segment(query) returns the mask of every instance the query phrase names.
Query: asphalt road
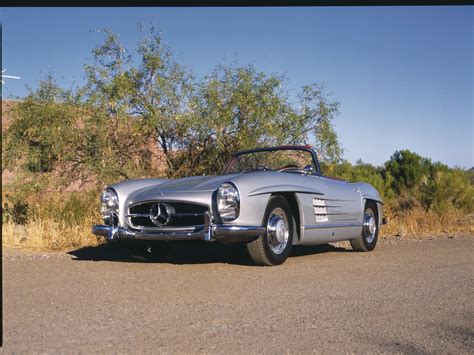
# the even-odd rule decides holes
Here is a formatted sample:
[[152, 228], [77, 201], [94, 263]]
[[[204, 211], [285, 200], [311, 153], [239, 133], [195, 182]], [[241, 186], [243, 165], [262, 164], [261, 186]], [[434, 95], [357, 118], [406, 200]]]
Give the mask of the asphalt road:
[[250, 264], [243, 250], [216, 245], [178, 245], [173, 247], [170, 255], [161, 262], [146, 262], [131, 258], [123, 251], [106, 248], [85, 249], [69, 253], [34, 253], [8, 249], [3, 251], [4, 341], [3, 353], [20, 352], [61, 353], [78, 352], [186, 352], [226, 353], [339, 352], [474, 352], [473, 236], [391, 243], [382, 241], [372, 253], [358, 253], [330, 246], [297, 248], [286, 263], [278, 267], [255, 267]]

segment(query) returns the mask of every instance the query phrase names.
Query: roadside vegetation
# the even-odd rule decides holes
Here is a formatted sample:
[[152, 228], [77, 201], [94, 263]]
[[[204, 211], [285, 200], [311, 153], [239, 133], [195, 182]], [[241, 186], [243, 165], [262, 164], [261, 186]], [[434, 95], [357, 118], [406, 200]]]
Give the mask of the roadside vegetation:
[[332, 123], [339, 113], [339, 103], [328, 94], [324, 86], [313, 84], [305, 86], [297, 93], [285, 90], [286, 79], [279, 75], [259, 72], [252, 66], [220, 65], [209, 75], [201, 79], [195, 78], [190, 69], [176, 61], [171, 51], [163, 45], [161, 36], [151, 27], [134, 49], [125, 48], [116, 34], [106, 31], [105, 41], [93, 51], [92, 62], [85, 65], [85, 85], [72, 89], [61, 88], [50, 75], [33, 91], [8, 112], [9, 120], [3, 127], [2, 172], [9, 172], [14, 178], [3, 186], [2, 202], [3, 244], [53, 250], [98, 244], [89, 227], [99, 220], [98, 194], [107, 184], [126, 179], [162, 176], [172, 178], [194, 175], [218, 174], [234, 151], [261, 146], [285, 144], [309, 144], [316, 145], [325, 173], [352, 181], [364, 181], [372, 184], [384, 197], [386, 214], [391, 222], [383, 230], [385, 235], [429, 234], [446, 232], [473, 231], [472, 215], [474, 211], [474, 172], [445, 166], [406, 150], [397, 151], [383, 166], [376, 167], [360, 161], [353, 165], [342, 159], [343, 153]]

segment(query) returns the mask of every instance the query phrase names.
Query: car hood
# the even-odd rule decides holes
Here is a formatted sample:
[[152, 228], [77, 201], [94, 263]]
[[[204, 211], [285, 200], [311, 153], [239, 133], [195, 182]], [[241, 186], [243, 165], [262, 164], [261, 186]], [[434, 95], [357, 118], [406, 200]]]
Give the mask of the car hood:
[[222, 184], [231, 180], [236, 174], [228, 174], [230, 175], [212, 176], [198, 176], [166, 181], [157, 185], [145, 187], [137, 191], [133, 195], [133, 201], [149, 199], [151, 197], [158, 197], [164, 195], [176, 195], [176, 193], [199, 193], [212, 192], [218, 188]]
[[168, 192], [172, 192], [201, 191], [212, 191], [218, 188], [222, 183], [230, 181], [236, 174], [230, 174], [232, 175], [208, 176], [199, 176], [183, 178], [182, 179], [170, 180], [163, 183], [156, 187], [159, 191]]

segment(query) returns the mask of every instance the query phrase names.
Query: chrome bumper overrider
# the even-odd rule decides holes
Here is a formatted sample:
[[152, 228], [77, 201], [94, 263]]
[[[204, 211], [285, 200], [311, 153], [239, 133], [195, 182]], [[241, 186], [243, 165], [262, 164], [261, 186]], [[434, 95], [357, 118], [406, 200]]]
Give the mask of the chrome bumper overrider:
[[123, 239], [146, 240], [198, 240], [211, 241], [216, 239], [234, 237], [257, 237], [265, 233], [265, 228], [261, 226], [241, 226], [218, 224], [211, 224], [210, 217], [206, 214], [205, 225], [194, 227], [190, 229], [165, 228], [157, 229], [142, 229], [138, 230], [126, 228], [120, 226], [104, 225], [96, 225], [92, 227], [92, 233], [98, 236], [105, 236], [108, 241]]

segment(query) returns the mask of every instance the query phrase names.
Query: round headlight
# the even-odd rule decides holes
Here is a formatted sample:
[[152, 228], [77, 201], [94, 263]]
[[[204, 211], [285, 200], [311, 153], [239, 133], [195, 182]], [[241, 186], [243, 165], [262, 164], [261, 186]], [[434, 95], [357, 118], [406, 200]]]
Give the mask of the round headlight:
[[240, 200], [239, 193], [237, 189], [233, 184], [229, 183], [223, 183], [219, 188], [217, 192], [217, 207], [219, 215], [223, 221], [227, 221], [234, 220], [239, 216], [240, 206]]
[[118, 197], [115, 191], [111, 189], [106, 189], [101, 195], [101, 212], [102, 216], [106, 222], [111, 220], [112, 214], [118, 210]]

